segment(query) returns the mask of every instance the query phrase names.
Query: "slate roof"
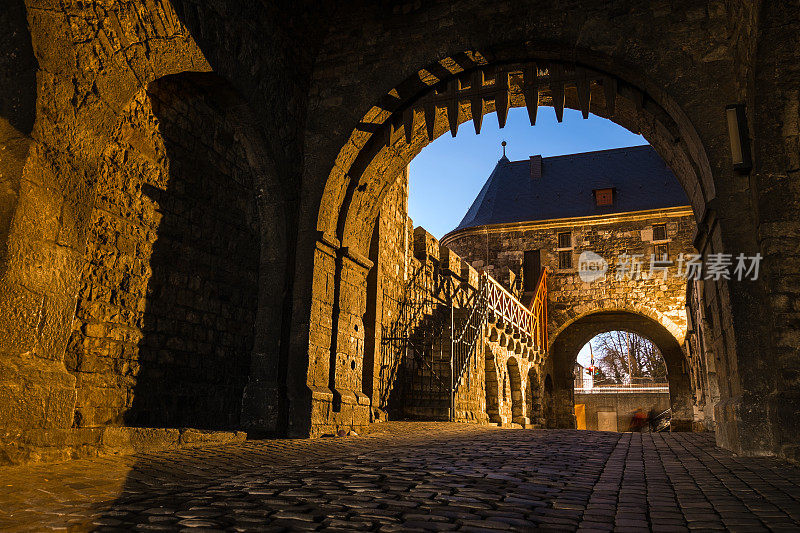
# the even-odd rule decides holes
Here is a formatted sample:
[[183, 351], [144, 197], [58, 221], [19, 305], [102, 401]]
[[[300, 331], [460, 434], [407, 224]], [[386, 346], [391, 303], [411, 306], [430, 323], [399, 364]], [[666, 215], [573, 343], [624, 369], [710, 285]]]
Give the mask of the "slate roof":
[[[542, 158], [542, 178], [531, 178], [531, 160], [510, 162], [504, 155], [499, 161], [470, 208], [455, 231], [490, 224], [522, 222], [638, 211], [690, 205], [687, 197], [676, 177], [652, 147], [639, 146]], [[613, 206], [596, 206], [593, 189], [615, 188]]]

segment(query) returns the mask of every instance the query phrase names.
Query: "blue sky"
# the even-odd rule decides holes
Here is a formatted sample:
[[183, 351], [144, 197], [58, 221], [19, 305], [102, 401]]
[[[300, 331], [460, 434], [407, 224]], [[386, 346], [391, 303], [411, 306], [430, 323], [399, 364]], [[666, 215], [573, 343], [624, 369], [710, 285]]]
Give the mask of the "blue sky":
[[[557, 123], [552, 108], [543, 107], [539, 109], [536, 126], [531, 127], [524, 107], [510, 110], [506, 127], [499, 130], [495, 113], [485, 116], [480, 136], [475, 134], [472, 122], [462, 124], [455, 139], [448, 132], [429, 145], [410, 163], [409, 213], [415, 226], [423, 226], [438, 239], [457, 226], [474, 200], [502, 154], [501, 140], [507, 142], [506, 153], [510, 160], [523, 160], [532, 155], [550, 156], [647, 144], [643, 137], [633, 134], [610, 121], [592, 115], [584, 121], [579, 112], [565, 109], [563, 123]], [[579, 352], [578, 361], [586, 367], [589, 363], [588, 344]]]
[[557, 123], [552, 108], [540, 107], [536, 126], [531, 127], [524, 107], [510, 110], [506, 127], [499, 130], [495, 113], [485, 116], [480, 136], [475, 134], [472, 122], [462, 124], [455, 139], [448, 132], [422, 150], [410, 165], [409, 213], [415, 226], [423, 226], [438, 239], [457, 226], [474, 200], [502, 154], [501, 140], [507, 142], [507, 155], [511, 161], [527, 159], [532, 155], [550, 156], [647, 144], [643, 137], [635, 135], [610, 121], [592, 115], [584, 121], [579, 112], [565, 109], [563, 123]]

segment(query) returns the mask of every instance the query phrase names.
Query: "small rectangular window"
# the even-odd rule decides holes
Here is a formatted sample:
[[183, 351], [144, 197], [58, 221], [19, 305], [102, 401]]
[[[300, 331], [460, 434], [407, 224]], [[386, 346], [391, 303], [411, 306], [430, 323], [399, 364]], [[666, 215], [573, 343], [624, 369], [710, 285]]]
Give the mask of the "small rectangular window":
[[653, 241], [659, 241], [666, 240], [667, 238], [666, 224], [653, 224]]
[[558, 233], [558, 248], [572, 248], [571, 232]]
[[656, 261], [668, 260], [669, 258], [669, 247], [667, 243], [662, 244], [658, 244], [654, 245], [654, 253]]
[[568, 269], [572, 268], [572, 250], [564, 250], [558, 252], [559, 265], [559, 269]]
[[606, 188], [604, 189], [597, 189], [593, 191], [594, 193], [596, 204], [598, 206], [609, 206], [613, 205], [613, 188]]

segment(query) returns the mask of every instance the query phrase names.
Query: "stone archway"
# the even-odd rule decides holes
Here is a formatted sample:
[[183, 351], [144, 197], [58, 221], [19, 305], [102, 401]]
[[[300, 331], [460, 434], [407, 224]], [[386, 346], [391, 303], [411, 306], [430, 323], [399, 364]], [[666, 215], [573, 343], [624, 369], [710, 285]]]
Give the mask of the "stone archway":
[[[754, 253], [760, 246], [756, 240], [758, 215], [743, 221], [740, 214], [753, 212], [754, 198], [735, 185], [723, 114], [708, 102], [741, 100], [744, 78], [733, 80], [740, 57], [720, 42], [725, 69], [708, 70], [692, 68], [692, 76], [675, 76], [675, 66], [685, 64], [689, 52], [683, 39], [676, 40], [670, 33], [646, 31], [635, 35], [637, 46], [624, 45], [622, 20], [635, 28], [639, 22], [622, 16], [614, 28], [607, 27], [604, 7], [592, 12], [588, 19], [565, 21], [561, 12], [549, 12], [545, 6], [531, 12], [523, 3], [508, 11], [496, 12], [486, 3], [469, 7], [491, 15], [509, 31], [486, 33], [487, 26], [466, 24], [448, 14], [448, 32], [429, 26], [425, 43], [397, 61], [397, 42], [416, 42], [424, 21], [409, 18], [409, 24], [379, 25], [385, 30], [367, 50], [332, 39], [320, 55], [311, 91], [313, 95], [305, 143], [306, 151], [315, 155], [304, 162], [303, 182], [310, 184], [300, 213], [317, 218], [301, 223], [293, 325], [295, 331], [289, 373], [290, 389], [297, 389], [292, 431], [307, 433], [326, 415], [334, 388], [359, 385], [345, 370], [337, 383], [336, 372], [348, 345], [358, 346], [350, 334], [363, 305], [350, 289], [359, 294], [370, 263], [363, 261], [374, 211], [394, 175], [426, 144], [418, 140], [426, 134], [412, 119], [411, 142], [403, 145], [405, 112], [429, 90], [447, 94], [449, 84], [471, 76], [476, 64], [488, 68], [515, 62], [568, 62], [612, 75], [627, 94], [612, 115], [602, 111], [603, 96], [590, 87], [591, 101], [600, 104], [590, 110], [644, 135], [681, 180], [691, 200], [700, 230], [697, 241], [701, 253]], [[771, 420], [768, 434], [758, 424], [768, 416], [770, 384], [776, 381], [775, 371], [763, 368], [760, 362], [771, 357], [757, 340], [769, 330], [769, 318], [746, 327], [752, 302], [758, 301], [773, 312], [760, 283], [735, 286], [716, 282], [708, 291], [719, 319], [715, 348], [725, 362], [724, 431], [719, 431], [720, 444], [739, 450], [743, 442], [748, 449], [776, 450], [772, 438], [781, 432]], [[443, 110], [435, 111], [434, 137], [470, 117], [471, 102], [455, 102], [460, 111], [452, 122]], [[565, 90], [565, 107], [581, 108], [579, 100], [588, 101], [584, 86]], [[362, 70], [361, 56], [345, 54], [359, 48], [377, 59], [368, 74]], [[342, 84], [331, 74], [345, 64], [356, 73]], [[655, 53], [671, 56], [670, 61], [652, 62]], [[308, 324], [323, 324], [325, 331], [312, 330]], [[383, 45], [388, 52], [388, 63], [378, 51]], [[349, 16], [336, 20], [349, 28]], [[553, 103], [552, 95], [543, 97], [545, 106]], [[737, 316], [744, 327], [732, 328]], [[739, 354], [738, 346], [755, 346]], [[762, 373], [770, 375], [765, 379], [749, 378]], [[706, 62], [705, 51], [695, 59]], [[748, 413], [746, 422], [735, 413]], [[742, 438], [744, 425], [751, 438]], [[522, 105], [512, 97], [509, 106]], [[515, 24], [514, 15], [526, 22]]]
[[[416, 78], [401, 84], [388, 100], [368, 113], [340, 153], [328, 179], [316, 226], [318, 234], [314, 254], [314, 277], [334, 281], [311, 284], [318, 290], [312, 295], [311, 324], [332, 323], [328, 342], [316, 334], [310, 337], [315, 364], [309, 367], [300, 358], [290, 370], [290, 381], [304, 376], [313, 413], [329, 412], [328, 404], [338, 408], [334, 398], [351, 398], [347, 419], [359, 420], [369, 413], [358, 399], [364, 396], [362, 383], [363, 343], [358, 332], [367, 308], [366, 297], [367, 275], [373, 264], [368, 258], [371, 235], [382, 199], [409, 160], [433, 139], [449, 130], [455, 135], [459, 124], [473, 119], [478, 130], [484, 112], [499, 110], [498, 118], [503, 124], [508, 107], [527, 106], [532, 117], [539, 105], [553, 105], [559, 115], [565, 106], [590, 112], [589, 100], [595, 102], [590, 111], [646, 136], [671, 165], [688, 194], [698, 217], [713, 194], [714, 186], [703, 150], [689, 121], [666, 95], [651, 96], [630, 82], [579, 63], [553, 61], [511, 60], [493, 63], [477, 52], [467, 52], [448, 71], [443, 60], [418, 72]], [[418, 88], [407, 99], [396, 97], [408, 93], [408, 83]], [[452, 96], [447, 104], [438, 95], [446, 88]], [[535, 82], [542, 76], [549, 81], [546, 90]], [[323, 427], [327, 420], [310, 420]], [[495, 83], [488, 82], [489, 72], [493, 74]]]
[[553, 340], [551, 344], [549, 366], [553, 376], [553, 389], [555, 405], [552, 419], [547, 422], [556, 427], [574, 427], [574, 384], [573, 367], [579, 351], [590, 339], [600, 333], [613, 330], [623, 330], [638, 334], [651, 340], [659, 349], [666, 364], [672, 412], [672, 431], [691, 431], [693, 419], [692, 393], [690, 378], [686, 371], [685, 355], [678, 340], [661, 324], [649, 317], [625, 310], [591, 313], [583, 316], [567, 325]]
[[545, 427], [549, 428], [553, 428], [557, 427], [555, 423], [556, 417], [556, 412], [554, 388], [552, 376], [548, 373], [545, 378], [543, 389], [543, 415]]
[[484, 347], [485, 373], [486, 412], [491, 423], [503, 424], [501, 413], [501, 397], [505, 390], [504, 384], [501, 381], [501, 375], [498, 371], [496, 359], [491, 347], [488, 345]]
[[[27, 157], [2, 170], [24, 170], [7, 240], [8, 250], [0, 307], [9, 319], [0, 323], [5, 355], [0, 363], [10, 389], [22, 383], [31, 394], [14, 394], [4, 407], [17, 412], [9, 428], [70, 428], [75, 400], [74, 379], [64, 369], [64, 351], [71, 327], [80, 261], [86, 239], [86, 216], [107, 135], [134, 94], [156, 78], [172, 73], [213, 69], [226, 75], [251, 98], [266, 130], [283, 179], [295, 190], [297, 204], [288, 217], [297, 230], [290, 241], [291, 325], [280, 337], [291, 340], [291, 352], [282, 357], [292, 398], [290, 431], [308, 435], [313, 420], [330, 417], [331, 388], [357, 387], [336, 377], [336, 354], [360, 350], [353, 334], [360, 305], [361, 269], [368, 269], [360, 225], [371, 226], [370, 207], [382, 195], [399, 159], [405, 164], [421, 146], [415, 120], [410, 146], [402, 145], [404, 113], [429, 90], [447, 94], [448, 86], [475, 69], [535, 61], [573, 64], [606, 74], [620, 82], [620, 104], [613, 115], [604, 109], [604, 95], [590, 86], [592, 111], [642, 131], [679, 176], [695, 177], [684, 181], [698, 220], [697, 244], [702, 253], [763, 253], [765, 279], [749, 285], [714, 281], [705, 287], [721, 391], [718, 443], [744, 454], [792, 454], [797, 450], [796, 310], [790, 304], [799, 291], [784, 279], [786, 265], [798, 262], [796, 247], [785, 245], [796, 217], [797, 92], [792, 74], [797, 71], [796, 50], [775, 54], [776, 46], [793, 36], [783, 4], [735, 2], [692, 7], [690, 17], [678, 16], [673, 6], [620, 9], [607, 2], [590, 2], [566, 16], [560, 3], [522, 2], [455, 2], [449, 7], [344, 2], [309, 11], [262, 5], [232, 9], [177, 3], [120, 3], [102, 11], [82, 2], [64, 3], [58, 13], [32, 7], [11, 29], [28, 27], [39, 68], [36, 78], [36, 120]], [[738, 177], [732, 167], [723, 108], [728, 103], [746, 103], [755, 142], [753, 171]], [[566, 89], [566, 106], [579, 107], [589, 100], [583, 84]], [[435, 136], [447, 129], [445, 108], [436, 113]], [[373, 149], [388, 132], [391, 144], [377, 160]], [[471, 102], [463, 101], [455, 125], [470, 117]], [[1, 67], [16, 84], [21, 79], [5, 62]], [[542, 102], [554, 103], [550, 87]]]

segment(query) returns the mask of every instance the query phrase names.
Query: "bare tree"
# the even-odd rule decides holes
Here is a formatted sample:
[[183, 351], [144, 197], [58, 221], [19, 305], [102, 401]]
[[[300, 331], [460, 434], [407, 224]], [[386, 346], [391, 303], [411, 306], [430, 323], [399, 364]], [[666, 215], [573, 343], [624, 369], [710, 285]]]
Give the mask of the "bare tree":
[[599, 368], [606, 383], [620, 384], [625, 383], [666, 383], [666, 366], [659, 350], [650, 340], [637, 334], [624, 331], [610, 331], [597, 336], [591, 341], [595, 356], [595, 363]]

